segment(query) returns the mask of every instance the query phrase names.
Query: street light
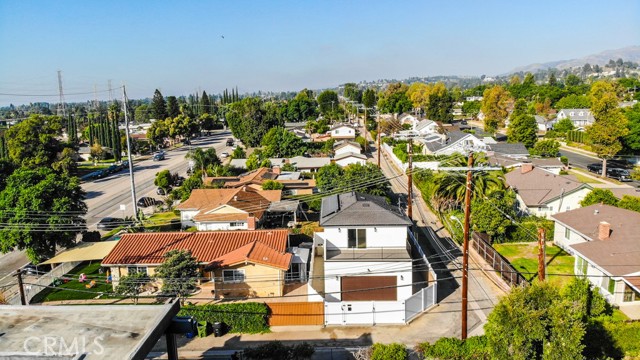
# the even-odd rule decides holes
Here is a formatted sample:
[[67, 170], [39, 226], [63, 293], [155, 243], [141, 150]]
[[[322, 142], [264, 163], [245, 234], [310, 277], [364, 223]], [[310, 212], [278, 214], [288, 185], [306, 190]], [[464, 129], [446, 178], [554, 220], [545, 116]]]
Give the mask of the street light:
[[455, 221], [458, 222], [459, 226], [460, 225], [463, 229], [464, 227], [462, 223], [455, 215], [452, 215], [451, 214], [450, 219]]

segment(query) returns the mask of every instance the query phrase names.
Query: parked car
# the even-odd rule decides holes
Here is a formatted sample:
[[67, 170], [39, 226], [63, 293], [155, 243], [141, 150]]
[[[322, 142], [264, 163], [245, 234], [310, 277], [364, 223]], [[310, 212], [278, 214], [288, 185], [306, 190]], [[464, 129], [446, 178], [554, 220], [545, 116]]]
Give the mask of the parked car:
[[163, 202], [154, 198], [148, 197], [141, 197], [137, 202], [137, 206], [144, 208], [151, 206], [158, 206], [163, 204]]
[[97, 224], [97, 228], [101, 230], [111, 230], [121, 226], [126, 226], [131, 225], [131, 221], [125, 221], [124, 219], [120, 218], [104, 217], [106, 218], [101, 219]]
[[160, 161], [165, 159], [165, 157], [164, 153], [156, 153], [153, 157], [153, 161]]
[[37, 265], [35, 265], [31, 263], [29, 263], [21, 268], [22, 273], [28, 275], [38, 275], [39, 272], [38, 271]]
[[174, 180], [174, 185], [179, 187], [180, 185], [181, 187], [184, 182], [185, 178], [182, 176], [177, 176]]
[[602, 172], [602, 164], [598, 163], [594, 163], [596, 164], [590, 164], [587, 166], [587, 170], [594, 173], [601, 174]]
[[233, 146], [234, 144], [234, 139], [230, 138], [229, 137], [226, 141], [226, 146]]
[[229, 153], [227, 152], [223, 152], [220, 154], [220, 158], [224, 158], [222, 159], [229, 157]]
[[160, 187], [159, 186], [156, 190], [156, 194], [159, 195], [163, 196], [168, 195], [171, 191], [171, 187], [165, 190], [164, 188]]
[[624, 182], [632, 181], [630, 172], [628, 170], [619, 168], [607, 168], [607, 176], [613, 179], [615, 179], [619, 181]]

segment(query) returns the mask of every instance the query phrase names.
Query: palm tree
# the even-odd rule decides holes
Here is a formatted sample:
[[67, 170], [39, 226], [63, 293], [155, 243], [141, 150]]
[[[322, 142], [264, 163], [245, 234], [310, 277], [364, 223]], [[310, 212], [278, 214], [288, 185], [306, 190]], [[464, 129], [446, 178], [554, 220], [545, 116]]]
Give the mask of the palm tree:
[[220, 161], [218, 157], [214, 148], [209, 148], [205, 150], [201, 148], [196, 148], [191, 150], [186, 154], [185, 158], [193, 160], [195, 168], [201, 168], [203, 176], [206, 174], [205, 169], [210, 165], [219, 165]]
[[[443, 171], [437, 174], [434, 180], [435, 185], [432, 199], [439, 210], [442, 210], [459, 207], [465, 197], [466, 187], [466, 173], [462, 171], [447, 172]], [[502, 171], [474, 171], [472, 174], [472, 192], [471, 196], [472, 200], [478, 198], [483, 198], [496, 191], [504, 190], [505, 184]], [[458, 167], [466, 166], [466, 157], [454, 155], [453, 157], [446, 161], [446, 165]], [[482, 154], [474, 154], [474, 163], [481, 164], [486, 164], [486, 157]]]

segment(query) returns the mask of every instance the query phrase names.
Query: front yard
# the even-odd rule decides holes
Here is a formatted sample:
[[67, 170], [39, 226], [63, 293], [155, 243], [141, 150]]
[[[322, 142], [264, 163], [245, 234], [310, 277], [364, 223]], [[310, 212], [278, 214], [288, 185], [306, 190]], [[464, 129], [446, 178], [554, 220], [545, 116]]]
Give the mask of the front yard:
[[[69, 273], [64, 276], [63, 283], [53, 288], [48, 288], [41, 292], [32, 299], [32, 303], [39, 303], [51, 301], [93, 299], [99, 296], [103, 292], [111, 293], [113, 290], [112, 285], [106, 283], [106, 273], [101, 274], [99, 270], [101, 266], [100, 262], [94, 262], [92, 263], [84, 263], [76, 267]], [[83, 282], [79, 282], [79, 276], [84, 273], [87, 279]], [[95, 281], [94, 286], [87, 288], [91, 281]], [[99, 298], [107, 298], [104, 295]]]
[[[527, 280], [531, 281], [537, 278], [538, 266], [538, 246], [534, 241], [529, 243], [516, 243], [494, 244], [493, 247], [503, 256], [509, 260], [516, 270], [518, 270]], [[547, 279], [562, 286], [571, 280], [573, 274], [574, 264], [574, 258], [570, 255], [558, 247], [548, 243], [546, 249]]]

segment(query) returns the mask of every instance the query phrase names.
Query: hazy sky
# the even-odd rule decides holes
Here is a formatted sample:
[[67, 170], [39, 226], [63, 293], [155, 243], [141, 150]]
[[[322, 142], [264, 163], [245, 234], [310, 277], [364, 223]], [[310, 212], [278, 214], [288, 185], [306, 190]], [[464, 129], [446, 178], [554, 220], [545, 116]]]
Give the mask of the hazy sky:
[[[577, 1], [454, 1], [276, 1], [131, 1], [23, 1], [1, 0], [0, 5], [0, 94], [58, 94], [56, 70], [62, 70], [66, 101], [81, 101], [94, 96], [70, 94], [92, 92], [95, 84], [99, 92], [106, 90], [109, 78], [115, 87], [125, 83], [130, 98], [151, 97], [156, 87], [166, 95], [184, 95], [200, 89], [213, 94], [238, 85], [240, 92], [263, 90], [293, 90], [329, 87], [353, 81], [436, 75], [493, 75], [530, 63], [576, 58], [606, 50], [640, 44], [640, 0]], [[23, 97], [0, 95], [0, 105], [46, 100], [57, 103], [57, 97]], [[106, 93], [98, 93], [100, 99], [108, 98]]]

